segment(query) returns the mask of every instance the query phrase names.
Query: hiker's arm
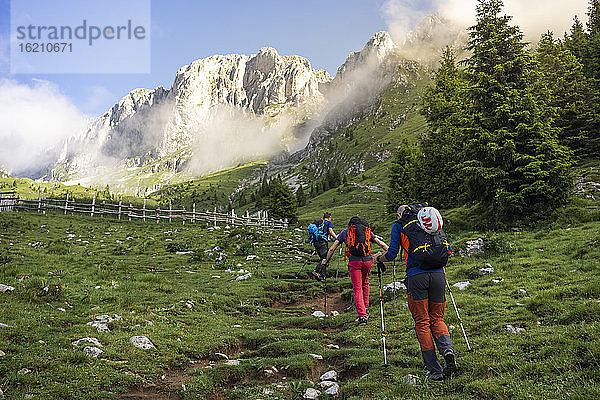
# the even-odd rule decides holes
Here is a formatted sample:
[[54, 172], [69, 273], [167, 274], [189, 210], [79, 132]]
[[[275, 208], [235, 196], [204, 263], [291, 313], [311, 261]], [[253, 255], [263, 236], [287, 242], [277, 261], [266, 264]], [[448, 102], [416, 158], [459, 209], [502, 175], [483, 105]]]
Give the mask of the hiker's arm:
[[400, 226], [398, 224], [394, 224], [392, 227], [390, 242], [390, 245], [387, 250], [385, 254], [378, 253], [375, 258], [376, 261], [382, 261], [382, 262], [394, 260], [398, 254], [401, 238]]
[[377, 237], [376, 236], [373, 240], [374, 242], [386, 251], [387, 251], [389, 247], [383, 241]]
[[329, 229], [329, 234], [330, 234], [332, 238], [336, 238], [337, 236], [331, 227]]
[[329, 261], [333, 255], [333, 254], [338, 246], [339, 246], [340, 242], [336, 239], [330, 248], [329, 249], [326, 258], [321, 261], [321, 263], [325, 265], [328, 264]]

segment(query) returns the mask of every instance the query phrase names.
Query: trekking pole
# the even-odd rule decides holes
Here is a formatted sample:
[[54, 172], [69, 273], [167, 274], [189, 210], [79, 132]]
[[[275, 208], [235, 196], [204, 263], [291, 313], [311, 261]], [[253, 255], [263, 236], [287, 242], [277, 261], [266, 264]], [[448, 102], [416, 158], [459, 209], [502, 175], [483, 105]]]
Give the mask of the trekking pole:
[[301, 267], [296, 274], [296, 278], [298, 277], [301, 271], [305, 266], [310, 259], [316, 252], [316, 250], [315, 249], [305, 261]]
[[445, 278], [447, 287], [450, 294], [451, 299], [456, 312], [458, 321], [461, 327], [464, 338], [469, 352], [472, 351], [471, 347], [468, 340], [463, 324], [462, 320], [461, 318], [457, 307], [447, 278]]
[[395, 316], [396, 314], [396, 275], [395, 260], [394, 258], [393, 265], [393, 314], [391, 315]]
[[340, 260], [342, 251], [342, 247], [340, 245], [340, 249], [338, 258], [336, 274], [336, 281], [338, 280], [338, 276], [339, 270]]
[[324, 322], [323, 327], [326, 328], [327, 310], [327, 285], [326, 281], [327, 281], [326, 269], [325, 268], [324, 279], [324, 314], [325, 314], [324, 318]]
[[384, 320], [383, 298], [382, 287], [382, 283], [381, 276], [382, 270], [386, 270], [384, 264], [380, 262], [377, 264], [378, 272], [377, 270], [378, 275], [379, 287], [380, 308], [381, 316], [381, 324], [382, 336], [383, 346], [384, 362], [384, 366], [388, 366], [387, 365], [386, 338]]

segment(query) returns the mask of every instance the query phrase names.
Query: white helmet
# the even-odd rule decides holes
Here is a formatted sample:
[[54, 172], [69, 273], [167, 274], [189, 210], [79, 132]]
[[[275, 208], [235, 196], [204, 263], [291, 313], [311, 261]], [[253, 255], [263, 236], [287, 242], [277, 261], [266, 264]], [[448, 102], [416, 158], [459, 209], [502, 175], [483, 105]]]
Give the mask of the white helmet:
[[443, 226], [443, 220], [441, 215], [437, 209], [433, 207], [428, 207], [420, 209], [417, 216], [417, 220], [420, 227], [426, 232], [430, 234], [435, 234], [441, 230]]

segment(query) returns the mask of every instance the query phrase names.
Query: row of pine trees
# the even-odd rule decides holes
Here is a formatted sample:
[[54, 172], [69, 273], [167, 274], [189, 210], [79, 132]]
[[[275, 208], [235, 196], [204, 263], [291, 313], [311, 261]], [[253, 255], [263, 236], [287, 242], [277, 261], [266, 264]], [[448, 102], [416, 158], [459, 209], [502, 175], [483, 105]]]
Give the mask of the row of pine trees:
[[416, 147], [401, 143], [392, 162], [390, 173], [389, 207], [392, 212], [398, 205], [426, 200], [440, 208], [449, 208], [464, 205], [475, 207], [480, 220], [491, 226], [509, 226], [534, 220], [565, 204], [572, 189], [572, 165], [577, 159], [598, 157], [600, 153], [600, 11], [598, 0], [591, 0], [588, 14], [589, 20], [585, 26], [576, 18], [570, 31], [563, 39], [555, 38], [551, 32], [544, 34], [535, 50], [530, 50], [519, 27], [511, 24], [511, 17], [503, 14], [503, 0], [478, 0], [476, 24], [469, 29], [468, 58], [458, 63], [451, 48], [446, 49], [431, 86], [424, 95], [423, 112], [430, 128]]

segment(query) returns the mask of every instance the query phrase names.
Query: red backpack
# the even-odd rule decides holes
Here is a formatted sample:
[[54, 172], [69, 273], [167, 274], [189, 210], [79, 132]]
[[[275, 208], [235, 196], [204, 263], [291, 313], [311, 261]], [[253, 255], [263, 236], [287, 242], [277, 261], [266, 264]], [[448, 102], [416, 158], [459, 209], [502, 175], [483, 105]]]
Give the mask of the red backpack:
[[362, 257], [363, 256], [371, 255], [371, 250], [370, 239], [372, 235], [367, 221], [358, 217], [352, 217], [350, 220], [347, 231], [347, 243], [345, 255], [347, 260], [350, 255]]

